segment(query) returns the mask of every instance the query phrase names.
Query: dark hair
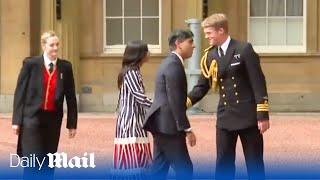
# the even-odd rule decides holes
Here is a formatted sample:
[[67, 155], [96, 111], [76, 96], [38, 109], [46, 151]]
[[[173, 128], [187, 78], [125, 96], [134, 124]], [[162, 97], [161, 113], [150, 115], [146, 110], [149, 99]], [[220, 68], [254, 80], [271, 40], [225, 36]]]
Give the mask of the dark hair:
[[141, 60], [146, 56], [148, 52], [148, 48], [147, 44], [140, 40], [136, 40], [134, 41], [129, 41], [126, 45], [126, 46], [123, 57], [122, 66], [122, 67], [118, 75], [118, 88], [120, 89], [123, 82], [124, 75], [125, 75], [128, 70], [132, 70], [139, 69], [141, 65]]
[[179, 41], [183, 41], [190, 38], [193, 38], [193, 34], [190, 30], [178, 29], [173, 31], [172, 31], [169, 36], [168, 38], [169, 46], [170, 50], [172, 51], [176, 49], [176, 44], [174, 43], [178, 40]]

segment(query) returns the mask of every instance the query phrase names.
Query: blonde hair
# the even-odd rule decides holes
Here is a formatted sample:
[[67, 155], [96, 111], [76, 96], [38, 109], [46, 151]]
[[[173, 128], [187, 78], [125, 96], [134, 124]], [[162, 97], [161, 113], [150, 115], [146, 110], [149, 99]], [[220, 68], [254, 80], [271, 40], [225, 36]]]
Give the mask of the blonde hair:
[[49, 31], [44, 32], [41, 36], [41, 44], [45, 44], [47, 42], [48, 38], [53, 37], [58, 37], [54, 31], [51, 30]]
[[226, 31], [224, 32], [228, 32], [228, 20], [225, 14], [221, 13], [215, 13], [203, 20], [201, 24], [203, 28], [210, 27], [214, 27], [215, 29], [222, 28]]

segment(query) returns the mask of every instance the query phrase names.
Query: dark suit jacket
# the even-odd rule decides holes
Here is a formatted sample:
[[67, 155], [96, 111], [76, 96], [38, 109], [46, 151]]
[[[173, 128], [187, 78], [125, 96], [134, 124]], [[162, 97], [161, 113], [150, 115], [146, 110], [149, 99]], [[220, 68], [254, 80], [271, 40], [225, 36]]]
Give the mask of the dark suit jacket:
[[[31, 127], [39, 125], [39, 120], [37, 114], [41, 108], [44, 93], [43, 90], [43, 70], [45, 69], [43, 56], [37, 56], [35, 57], [26, 58], [23, 62], [23, 66], [21, 70], [19, 75], [15, 92], [14, 96], [13, 119], [12, 124], [19, 125], [22, 127]], [[58, 113], [58, 121], [62, 122], [63, 112], [63, 104], [64, 98], [66, 98], [67, 106], [67, 129], [75, 129], [77, 126], [77, 105], [75, 93], [75, 89], [73, 73], [71, 63], [65, 60], [58, 59], [56, 64], [57, 72], [57, 85], [56, 90], [55, 103]]]
[[186, 113], [187, 84], [184, 68], [180, 60], [176, 54], [170, 53], [168, 57], [164, 59], [158, 70], [156, 78], [155, 91], [155, 95], [153, 103], [151, 107], [147, 113], [144, 123], [144, 128], [149, 131], [154, 132], [159, 132], [165, 134], [172, 134], [172, 135], [184, 132], [184, 130], [190, 128], [190, 126]]
[[[219, 101], [217, 113], [217, 127], [233, 130], [242, 129], [257, 125], [257, 120], [269, 120], [268, 110], [261, 108], [257, 108], [268, 106], [268, 98], [265, 77], [261, 69], [259, 56], [254, 51], [251, 44], [231, 39], [225, 56], [221, 58], [218, 54], [218, 51], [216, 47], [209, 50], [206, 67], [209, 67], [214, 58], [218, 64], [218, 83], [220, 99]], [[211, 79], [206, 79], [202, 74], [199, 79], [198, 83], [188, 95], [193, 105], [194, 104], [204, 97], [210, 88], [211, 84]]]

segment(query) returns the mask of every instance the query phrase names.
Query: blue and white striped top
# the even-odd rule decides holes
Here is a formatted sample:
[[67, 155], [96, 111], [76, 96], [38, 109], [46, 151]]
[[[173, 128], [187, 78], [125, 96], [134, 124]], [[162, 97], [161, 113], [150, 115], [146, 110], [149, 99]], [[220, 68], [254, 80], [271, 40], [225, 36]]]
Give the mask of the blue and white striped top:
[[116, 128], [116, 135], [115, 142], [116, 144], [139, 143], [144, 143], [148, 142], [147, 136], [147, 132], [142, 129], [143, 123], [144, 117], [145, 119], [146, 108], [150, 107], [152, 103], [151, 99], [150, 99], [145, 95], [145, 91], [141, 74], [139, 70], [129, 70], [124, 76], [122, 85], [120, 91], [118, 109], [118, 114]]

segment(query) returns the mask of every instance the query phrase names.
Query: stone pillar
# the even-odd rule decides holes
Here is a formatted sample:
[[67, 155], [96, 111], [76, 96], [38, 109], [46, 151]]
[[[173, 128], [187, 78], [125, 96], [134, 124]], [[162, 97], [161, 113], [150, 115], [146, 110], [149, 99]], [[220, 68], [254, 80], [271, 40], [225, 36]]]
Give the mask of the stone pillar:
[[[188, 91], [189, 93], [192, 89], [197, 83], [200, 76], [200, 68], [201, 48], [201, 20], [197, 19], [187, 19], [186, 22], [193, 33], [194, 37], [193, 36], [195, 47], [193, 51], [192, 58], [191, 56], [188, 60], [188, 67], [186, 73], [187, 73], [188, 83]], [[197, 104], [190, 108], [189, 112], [193, 114], [199, 112], [198, 107], [199, 107], [198, 104]]]
[[77, 91], [79, 88], [79, 82], [78, 71], [80, 55], [79, 48], [80, 41], [79, 32], [79, 1], [77, 0], [61, 0], [61, 20], [58, 20], [58, 31], [57, 29], [60, 39], [61, 45], [60, 49], [61, 57], [68, 60], [72, 63], [76, 87]]
[[22, 60], [26, 57], [30, 55], [30, 0], [1, 0], [0, 5], [1, 9], [0, 10], [1, 23], [0, 30], [1, 35], [0, 44], [1, 49], [0, 72], [0, 112], [11, 112], [12, 108], [13, 96], [17, 80], [18, 74], [22, 66]]
[[79, 26], [78, 28], [79, 22], [78, 18], [79, 16], [79, 2], [76, 0], [60, 0], [61, 4], [60, 9], [61, 7], [61, 19], [57, 19], [57, 10], [56, 12], [57, 4], [57, 0], [42, 0], [41, 3], [41, 34], [46, 31], [51, 30], [56, 32], [60, 39], [60, 48], [59, 57], [69, 60], [72, 64], [74, 73], [76, 86], [78, 85], [78, 76], [79, 52]]
[[194, 85], [196, 85], [200, 74], [200, 68], [201, 48], [201, 24], [200, 26], [201, 21], [198, 19], [187, 19], [186, 22], [193, 33], [194, 35], [193, 39], [194, 39], [195, 48], [194, 48], [192, 57], [188, 59], [188, 66], [187, 70], [189, 79], [188, 84], [188, 91], [191, 91]]
[[56, 0], [43, 0], [39, 3], [41, 3], [41, 34], [46, 31], [51, 30], [57, 31], [56, 30]]

